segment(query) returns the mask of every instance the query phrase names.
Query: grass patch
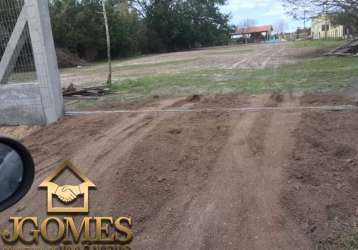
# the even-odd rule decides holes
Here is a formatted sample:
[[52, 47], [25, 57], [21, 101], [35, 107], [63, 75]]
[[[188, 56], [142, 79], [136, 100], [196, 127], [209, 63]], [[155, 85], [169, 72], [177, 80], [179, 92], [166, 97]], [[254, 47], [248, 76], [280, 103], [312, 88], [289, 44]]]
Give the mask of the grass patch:
[[[175, 60], [153, 63], [154, 62], [146, 63], [141, 63], [124, 65], [119, 62], [113, 61], [112, 64], [112, 69], [114, 72], [122, 70], [139, 70], [144, 69], [157, 68], [163, 66], [174, 66], [178, 65], [187, 64], [199, 60], [199, 58], [191, 58], [193, 59]], [[71, 68], [63, 69], [62, 68], [61, 73], [70, 73], [87, 72], [94, 73], [98, 72], [99, 73], [104, 72], [102, 71], [108, 67], [107, 63], [102, 63], [97, 65], [92, 65], [89, 67], [84, 67], [79, 69], [77, 68]]]
[[175, 96], [195, 94], [210, 93], [244, 92], [255, 93], [274, 90], [309, 91], [318, 91], [337, 90], [345, 87], [351, 83], [353, 77], [358, 77], [358, 60], [355, 58], [336, 58], [330, 57], [304, 61], [297, 64], [283, 66], [277, 69], [245, 70], [228, 70], [222, 69], [195, 71], [186, 73], [151, 76], [144, 77], [133, 80], [125, 80], [114, 84], [113, 90], [126, 94], [146, 96], [153, 95], [164, 95]]
[[293, 48], [306, 48], [325, 49], [332, 49], [337, 47], [344, 43], [345, 43], [345, 41], [339, 40], [331, 40], [327, 39], [329, 40], [312, 40], [296, 41], [291, 43], [290, 47]]
[[17, 73], [14, 73], [11, 75], [9, 80], [11, 81], [18, 82], [28, 82], [35, 81], [37, 79], [36, 72], [21, 72]]
[[354, 250], [358, 249], [358, 232], [356, 232], [351, 234], [335, 238], [336, 239], [329, 239], [324, 242], [320, 243], [317, 247], [317, 250]]
[[323, 57], [325, 58], [308, 59], [304, 60], [297, 64], [285, 65], [275, 69], [254, 69], [250, 70], [246, 69], [208, 69], [176, 74], [164, 74], [140, 77], [133, 79], [127, 79], [113, 83], [112, 92], [119, 92], [113, 95], [101, 97], [96, 100], [82, 100], [68, 108], [85, 110], [120, 102], [124, 103], [133, 100], [140, 100], [154, 95], [163, 96], [185, 96], [194, 94], [231, 93], [259, 93], [275, 91], [305, 91], [309, 92], [322, 91], [337, 91], [349, 86], [358, 78], [358, 59], [347, 57]]

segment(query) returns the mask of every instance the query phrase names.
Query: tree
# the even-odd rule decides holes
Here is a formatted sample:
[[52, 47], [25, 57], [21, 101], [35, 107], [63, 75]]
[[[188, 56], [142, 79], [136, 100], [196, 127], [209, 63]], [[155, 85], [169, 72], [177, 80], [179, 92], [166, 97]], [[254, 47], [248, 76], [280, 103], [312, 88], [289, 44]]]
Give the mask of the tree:
[[148, 40], [153, 41], [150, 48], [156, 48], [163, 51], [185, 49], [200, 46], [208, 46], [226, 43], [230, 37], [231, 28], [228, 24], [229, 16], [221, 13], [219, 7], [225, 4], [226, 0], [151, 0], [142, 4], [146, 9], [144, 10], [145, 16], [144, 20], [146, 24], [148, 33]]
[[334, 12], [332, 16], [331, 17], [333, 23], [336, 24], [342, 24], [349, 28], [351, 32], [355, 33], [353, 34], [358, 34], [358, 0], [349, 0], [341, 3], [339, 3], [339, 7], [337, 7], [338, 10]]
[[[220, 6], [224, 5], [227, 0], [131, 0], [127, 3], [122, 0], [105, 0], [108, 23], [108, 30], [111, 35], [111, 56], [129, 56], [134, 54], [182, 50], [202, 46], [210, 46], [228, 43], [233, 28], [229, 25], [229, 16], [221, 13]], [[88, 59], [94, 59], [93, 57], [105, 58], [108, 52], [106, 36], [106, 30], [103, 25], [103, 0], [51, 0], [51, 12], [55, 42], [58, 47], [66, 48]]]
[[106, 38], [103, 24], [102, 5], [101, 0], [52, 0], [50, 7], [53, 30], [55, 42], [58, 47], [65, 48], [77, 53], [81, 56], [91, 60], [95, 59], [98, 55], [97, 54], [106, 50]]
[[298, 20], [303, 20], [304, 22], [314, 16], [318, 15], [323, 12], [324, 9], [320, 5], [316, 5], [313, 1], [316, 1], [314, 0], [296, 0], [298, 1], [292, 0], [284, 0], [283, 4], [286, 9], [287, 9], [287, 13], [293, 17]]

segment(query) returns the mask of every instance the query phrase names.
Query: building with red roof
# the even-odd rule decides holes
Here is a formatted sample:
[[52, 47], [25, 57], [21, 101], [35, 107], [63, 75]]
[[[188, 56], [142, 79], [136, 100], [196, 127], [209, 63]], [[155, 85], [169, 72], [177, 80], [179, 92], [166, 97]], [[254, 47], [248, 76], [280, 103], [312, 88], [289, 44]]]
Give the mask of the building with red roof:
[[239, 28], [232, 34], [232, 38], [235, 39], [242, 39], [246, 41], [247, 42], [259, 42], [267, 40], [269, 40], [273, 31], [273, 26], [271, 25], [265, 25], [261, 26], [255, 26], [249, 27]]

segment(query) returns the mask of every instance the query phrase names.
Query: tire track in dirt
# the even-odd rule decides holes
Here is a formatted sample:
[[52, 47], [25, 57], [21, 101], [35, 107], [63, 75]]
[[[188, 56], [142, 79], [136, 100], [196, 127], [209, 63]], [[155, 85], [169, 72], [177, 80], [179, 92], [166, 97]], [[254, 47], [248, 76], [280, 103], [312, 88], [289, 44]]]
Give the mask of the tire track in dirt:
[[[252, 67], [252, 63], [256, 64], [257, 62], [257, 60], [261, 59], [262, 56], [267, 53], [270, 52], [271, 48], [264, 46], [260, 45], [261, 50], [258, 50], [253, 54], [244, 55], [245, 57], [239, 61], [233, 64], [229, 69], [235, 69], [242, 65], [246, 64], [245, 68], [249, 68]], [[256, 67], [255, 65], [254, 68]], [[247, 66], [248, 65], [250, 66]]]
[[[132, 245], [133, 249], [307, 249], [311, 249], [310, 243], [280, 205], [281, 190], [286, 181], [285, 165], [293, 146], [290, 134], [300, 119], [301, 111], [276, 112], [272, 110], [245, 113], [235, 112], [167, 113], [156, 116], [144, 114], [132, 115], [111, 115], [79, 118], [43, 131], [36, 142], [37, 147], [42, 143], [51, 152], [50, 159], [40, 155], [42, 148], [34, 155], [42, 161], [39, 167], [44, 168], [49, 161], [63, 157], [67, 157], [80, 166], [85, 175], [92, 179], [98, 187], [97, 192], [91, 192], [91, 204], [90, 215], [131, 216], [134, 221], [135, 239]], [[4, 219], [14, 214], [38, 216], [41, 220], [46, 215], [44, 193], [33, 190], [28, 196], [15, 207], [4, 213]], [[287, 97], [274, 99], [268, 95], [249, 96], [248, 106], [272, 106], [281, 101], [279, 107], [299, 106], [298, 98]], [[162, 103], [161, 108], [172, 106], [178, 99]], [[75, 121], [80, 122], [80, 127], [67, 134]], [[37, 175], [33, 189], [36, 189], [43, 176]], [[79, 135], [82, 129], [92, 126], [91, 121], [99, 124]], [[54, 139], [56, 135], [48, 135], [56, 130], [57, 135], [65, 137]], [[26, 140], [30, 142], [37, 136], [32, 136]], [[73, 143], [66, 147], [66, 143]]]
[[[245, 176], [245, 181], [242, 186], [242, 190], [245, 195], [243, 204], [247, 219], [245, 226], [241, 232], [245, 237], [240, 245], [240, 249], [312, 249], [312, 245], [280, 204], [281, 193], [287, 180], [287, 174], [284, 166], [288, 163], [288, 157], [293, 149], [293, 141], [291, 133], [297, 125], [301, 116], [301, 112], [275, 112], [270, 114], [265, 114], [257, 120], [250, 133], [249, 137], [253, 138], [255, 144], [261, 140], [261, 145], [258, 151], [253, 151], [256, 157], [250, 160], [253, 161], [242, 171]], [[283, 107], [296, 106], [300, 103], [297, 98], [291, 99], [286, 95], [284, 102], [279, 106]]]
[[253, 54], [245, 55], [245, 57], [239, 61], [233, 64], [229, 69], [243, 68], [254, 69], [263, 69], [272, 64], [271, 61], [276, 57], [282, 56], [285, 51], [287, 45], [285, 44], [270, 45], [264, 44], [266, 45], [260, 45], [260, 51], [259, 49]]
[[[246, 134], [244, 131], [252, 127], [253, 123], [261, 114], [259, 113], [253, 113], [240, 116], [231, 113], [231, 120], [233, 127], [229, 138], [218, 159], [215, 163], [216, 167], [211, 175], [206, 188], [195, 201], [194, 200], [186, 212], [187, 216], [181, 228], [185, 229], [178, 232], [168, 242], [174, 243], [165, 247], [165, 249], [239, 249], [239, 242], [241, 237], [238, 233], [243, 219], [245, 219], [241, 210], [240, 191], [240, 184], [241, 178], [246, 178], [238, 167], [242, 162], [237, 161], [239, 156], [243, 154], [241, 145], [245, 145]], [[251, 100], [251, 105], [264, 105], [267, 101], [267, 96], [260, 96]], [[179, 239], [186, 239], [184, 242]]]
[[[280, 57], [284, 54], [282, 53], [285, 52], [286, 46], [279, 46], [280, 48], [276, 51], [270, 51], [272, 52], [268, 54], [270, 55], [265, 56], [268, 57], [263, 61], [259, 67], [261, 69], [265, 69], [266, 67], [269, 63], [271, 61], [276, 57]], [[277, 44], [276, 46], [278, 46]]]
[[[169, 118], [172, 114], [167, 114], [156, 117], [140, 114], [135, 116], [127, 115], [98, 115], [94, 117], [87, 116], [83, 117], [65, 119], [66, 121], [61, 121], [61, 125], [57, 123], [35, 133], [24, 139], [25, 144], [29, 145], [36, 163], [36, 172], [34, 184], [28, 195], [14, 207], [3, 213], [3, 218], [7, 218], [12, 215], [23, 216], [32, 215], [43, 219], [46, 215], [46, 205], [45, 192], [38, 191], [38, 186], [48, 172], [57, 166], [59, 160], [68, 159], [80, 167], [81, 171], [92, 180], [100, 180], [95, 182], [101, 189], [105, 187], [109, 187], [113, 184], [107, 182], [105, 176], [115, 173], [118, 166], [116, 164], [122, 156], [129, 152], [132, 146], [144, 136], [163, 119]], [[103, 193], [92, 192], [91, 196], [92, 202], [91, 213], [98, 214], [106, 213], [108, 216], [108, 211], [103, 209]], [[166, 108], [179, 101], [177, 99], [162, 101], [158, 108]], [[68, 173], [65, 172], [61, 178], [66, 180]], [[75, 134], [80, 133], [81, 127], [83, 129], [81, 137]], [[111, 204], [113, 207], [113, 201], [108, 200]], [[43, 155], [45, 149], [48, 154]], [[90, 122], [97, 122], [97, 125]], [[97, 129], [99, 125], [102, 129]]]
[[[152, 220], [152, 235], [147, 238], [141, 235], [137, 240], [138, 248], [159, 249], [310, 249], [310, 245], [295, 225], [285, 214], [284, 210], [279, 205], [281, 186], [285, 179], [282, 167], [286, 160], [286, 155], [290, 149], [290, 132], [299, 119], [300, 114], [265, 112], [259, 112], [242, 115], [230, 114], [233, 123], [237, 123], [232, 132], [230, 138], [218, 157], [215, 166], [209, 175], [204, 188], [185, 203], [185, 212], [181, 217], [181, 222], [164, 235], [155, 225], [163, 226], [163, 221]], [[262, 105], [271, 101], [261, 96], [252, 100], [252, 105]], [[284, 102], [281, 106], [297, 105], [297, 101]], [[176, 199], [169, 207], [184, 202]], [[290, 118], [290, 126], [285, 125], [282, 121]], [[278, 142], [282, 139], [282, 143]]]
[[[181, 227], [181, 223], [191, 203], [205, 188], [215, 165], [216, 158], [225, 144], [229, 135], [229, 114], [225, 112], [208, 113], [204, 112], [197, 114], [178, 114], [174, 117], [164, 120], [159, 124], [141, 141], [134, 147], [126, 161], [122, 163], [122, 168], [127, 170], [124, 174], [117, 177], [117, 182], [113, 187], [119, 207], [111, 207], [114, 214], [118, 211], [128, 211], [135, 221], [136, 239], [133, 243], [133, 249], [172, 249], [164, 246], [166, 240]], [[112, 176], [112, 182], [116, 178]]]

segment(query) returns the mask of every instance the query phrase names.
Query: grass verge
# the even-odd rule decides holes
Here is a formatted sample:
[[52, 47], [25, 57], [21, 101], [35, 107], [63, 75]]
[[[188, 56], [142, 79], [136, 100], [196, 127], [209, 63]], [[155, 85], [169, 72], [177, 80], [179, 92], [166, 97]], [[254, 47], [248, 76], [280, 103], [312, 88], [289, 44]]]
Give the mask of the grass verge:
[[358, 249], [358, 233], [355, 229], [356, 232], [352, 234], [347, 235], [333, 239], [330, 239], [324, 242], [323, 242], [317, 246], [317, 250], [354, 250]]
[[337, 47], [345, 43], [345, 41], [339, 40], [332, 40], [326, 39], [328, 40], [312, 40], [296, 41], [291, 43], [290, 47], [293, 48], [306, 48], [325, 49], [332, 49]]
[[329, 90], [336, 90], [345, 87], [351, 83], [355, 77], [358, 77], [358, 60], [355, 58], [340, 58], [329, 57], [325, 58], [314, 59], [291, 65], [286, 65], [276, 69], [242, 70], [228, 70], [222, 69], [195, 71], [187, 73], [162, 75], [144, 77], [133, 80], [126, 80], [122, 82], [114, 83], [113, 90], [128, 94], [133, 94], [145, 96], [152, 95], [185, 95], [201, 93], [249, 92], [254, 93], [272, 90], [324, 91]]
[[252, 94], [270, 91], [336, 91], [344, 88], [352, 84], [358, 77], [358, 58], [330, 57], [322, 58], [308, 59], [296, 64], [284, 65], [275, 69], [254, 69], [250, 70], [238, 69], [234, 70], [230, 69], [221, 69], [203, 70], [174, 74], [165, 74], [141, 77], [136, 79], [129, 79], [114, 83], [112, 91], [119, 93], [116, 95], [102, 97], [94, 101], [79, 101], [76, 108], [84, 109], [94, 107], [97, 105], [119, 101], [124, 102], [131, 100], [145, 98], [152, 96], [183, 96], [195, 94], [230, 93], [235, 92], [252, 93]]

